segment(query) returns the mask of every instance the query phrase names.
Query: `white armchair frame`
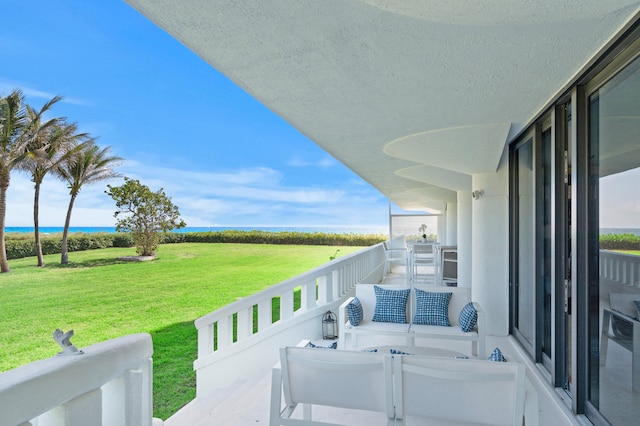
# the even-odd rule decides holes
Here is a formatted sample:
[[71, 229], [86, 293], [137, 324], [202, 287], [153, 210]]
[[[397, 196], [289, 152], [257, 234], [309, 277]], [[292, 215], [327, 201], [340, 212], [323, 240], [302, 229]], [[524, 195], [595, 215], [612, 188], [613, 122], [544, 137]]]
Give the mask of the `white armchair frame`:
[[[272, 371], [271, 405], [270, 426], [291, 425], [311, 426], [322, 425], [343, 426], [342, 424], [313, 421], [312, 416], [312, 405], [319, 405], [366, 411], [381, 412], [386, 415], [388, 426], [393, 425], [395, 415], [392, 392], [391, 356], [374, 353], [298, 347], [282, 347], [280, 351], [280, 367], [275, 367]], [[301, 403], [303, 407], [302, 419], [292, 417], [296, 409]], [[286, 405], [282, 408], [281, 394]]]

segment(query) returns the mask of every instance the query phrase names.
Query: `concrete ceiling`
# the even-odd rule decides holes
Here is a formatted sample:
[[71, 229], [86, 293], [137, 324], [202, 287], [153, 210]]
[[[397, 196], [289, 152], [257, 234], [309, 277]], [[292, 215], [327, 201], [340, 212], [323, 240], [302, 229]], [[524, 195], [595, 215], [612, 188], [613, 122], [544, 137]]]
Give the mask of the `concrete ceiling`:
[[407, 209], [441, 209], [444, 202], [455, 202], [457, 190], [471, 190], [471, 175], [495, 171], [510, 137], [522, 129], [639, 10], [640, 2], [627, 0], [550, 0], [512, 2], [505, 0], [448, 1], [444, 0], [126, 0], [131, 5], [177, 39], [400, 206]]

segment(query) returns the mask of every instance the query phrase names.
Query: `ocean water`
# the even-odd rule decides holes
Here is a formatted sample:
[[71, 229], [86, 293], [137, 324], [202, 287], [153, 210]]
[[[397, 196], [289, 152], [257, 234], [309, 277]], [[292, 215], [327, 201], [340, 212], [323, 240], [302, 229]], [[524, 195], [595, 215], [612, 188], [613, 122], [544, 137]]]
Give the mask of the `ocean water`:
[[[311, 233], [315, 232], [345, 234], [387, 234], [389, 230], [384, 227], [326, 227], [321, 226], [317, 227], [187, 227], [171, 231], [180, 233], [195, 232], [213, 232], [227, 230], [249, 231], [254, 230], [270, 232], [296, 232]], [[69, 233], [116, 233], [115, 227], [69, 227]], [[4, 232], [11, 233], [34, 233], [34, 227], [12, 227], [6, 226]], [[63, 227], [40, 227], [39, 229], [41, 234], [54, 234], [63, 232]]]
[[[213, 232], [227, 230], [232, 230], [249, 231], [254, 230], [270, 232], [298, 232], [311, 233], [315, 232], [345, 234], [388, 234], [388, 229], [383, 226], [377, 227], [330, 227], [326, 226], [310, 227], [213, 227], [187, 227], [173, 231], [181, 233], [194, 232]], [[74, 233], [115, 233], [115, 227], [70, 227], [69, 232]], [[640, 235], [640, 228], [600, 228], [600, 235], [611, 234], [627, 234]], [[33, 233], [34, 227], [5, 227], [5, 232], [12, 233]], [[40, 232], [44, 234], [63, 233], [63, 227], [40, 227]]]

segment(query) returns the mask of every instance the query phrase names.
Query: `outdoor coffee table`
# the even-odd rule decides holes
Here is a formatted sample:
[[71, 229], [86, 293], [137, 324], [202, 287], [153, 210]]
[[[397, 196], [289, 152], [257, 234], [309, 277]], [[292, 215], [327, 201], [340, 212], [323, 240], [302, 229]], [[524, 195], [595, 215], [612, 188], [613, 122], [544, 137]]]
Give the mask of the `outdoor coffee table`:
[[440, 348], [416, 346], [396, 345], [388, 345], [383, 346], [372, 346], [363, 350], [368, 351], [377, 350], [378, 353], [390, 353], [391, 349], [413, 355], [420, 355], [440, 357], [469, 359], [469, 357], [462, 353], [450, 350]]

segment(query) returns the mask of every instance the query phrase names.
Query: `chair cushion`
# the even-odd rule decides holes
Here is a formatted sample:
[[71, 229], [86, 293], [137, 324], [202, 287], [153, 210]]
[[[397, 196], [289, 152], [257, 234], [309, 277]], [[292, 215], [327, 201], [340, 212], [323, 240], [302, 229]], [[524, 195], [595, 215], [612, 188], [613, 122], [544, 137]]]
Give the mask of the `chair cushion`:
[[357, 297], [354, 297], [350, 303], [346, 307], [346, 311], [348, 319], [351, 325], [355, 326], [359, 325], [363, 318], [363, 309], [362, 305], [360, 301]]
[[399, 350], [391, 348], [390, 350], [390, 354], [395, 355], [412, 355], [412, 354]]
[[376, 285], [374, 288], [376, 298], [376, 302], [374, 311], [373, 320], [375, 322], [407, 323], [407, 303], [410, 289], [394, 290], [385, 289]]
[[503, 355], [500, 349], [496, 347], [488, 359], [489, 361], [500, 362], [506, 362], [506, 360]]
[[470, 302], [461, 310], [459, 318], [459, 322], [461, 330], [465, 332], [470, 332], [474, 327], [477, 322], [478, 314], [472, 302]]
[[334, 342], [332, 343], [328, 346], [324, 346], [316, 345], [311, 342], [310, 341], [307, 345], [307, 347], [313, 348], [328, 349], [337, 349], [337, 342]]
[[452, 292], [427, 292], [416, 288], [416, 311], [413, 320], [413, 324], [432, 325], [444, 326], [451, 327], [448, 315], [449, 302], [452, 296]]

